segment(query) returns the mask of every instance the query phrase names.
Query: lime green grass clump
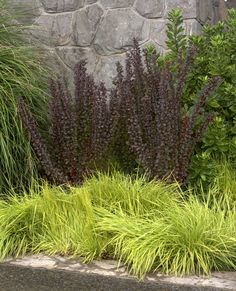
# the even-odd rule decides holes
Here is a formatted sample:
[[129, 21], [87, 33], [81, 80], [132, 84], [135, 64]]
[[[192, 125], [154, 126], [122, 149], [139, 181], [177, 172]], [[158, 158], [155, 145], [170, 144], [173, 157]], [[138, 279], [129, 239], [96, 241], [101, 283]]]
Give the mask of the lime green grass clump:
[[163, 182], [153, 181], [147, 182], [145, 177], [131, 177], [118, 173], [110, 175], [98, 174], [90, 179], [81, 187], [57, 187], [46, 184], [36, 191], [22, 197], [13, 196], [7, 201], [0, 201], [0, 258], [36, 253], [42, 253], [50, 255], [60, 254], [67, 256], [82, 256], [86, 262], [96, 258], [115, 258], [125, 263], [132, 273], [142, 278], [149, 272], [160, 271], [164, 273], [177, 275], [209, 273], [214, 270], [236, 270], [236, 216], [233, 205], [227, 197], [227, 191], [224, 199], [231, 207], [222, 207], [222, 203], [212, 198], [212, 191], [208, 199], [200, 199], [189, 191], [184, 192], [177, 184], [168, 185]]
[[23, 255], [27, 253], [37, 253], [42, 251], [50, 255], [58, 253], [68, 255], [78, 255], [88, 257], [100, 248], [96, 243], [96, 238], [93, 231], [94, 219], [94, 215], [90, 198], [89, 193], [79, 188], [63, 190], [63, 188], [50, 186], [45, 184], [38, 193], [34, 193], [30, 196], [26, 195], [22, 197], [13, 196], [8, 202], [2, 202], [0, 210], [0, 226], [1, 240], [0, 257], [3, 258], [10, 255], [16, 256]]
[[162, 212], [167, 208], [176, 203], [181, 198], [182, 192], [178, 183], [172, 184], [168, 184], [163, 181], [148, 181], [145, 176], [139, 176], [137, 175], [133, 177], [117, 172], [110, 175], [106, 175], [99, 173], [87, 181], [84, 186], [91, 195], [94, 205], [113, 211], [118, 208], [130, 215], [139, 216], [149, 216], [154, 212], [158, 211]]
[[121, 210], [114, 213], [109, 212], [105, 210], [99, 211], [100, 219], [98, 222], [98, 230], [110, 233], [112, 237], [109, 243], [113, 246], [117, 258], [129, 265], [133, 273], [141, 277], [148, 272], [160, 269], [163, 273], [179, 275], [209, 273], [213, 270], [236, 269], [236, 242], [235, 215], [233, 212], [227, 213], [223, 210], [217, 209], [211, 209], [194, 199], [190, 201], [179, 204], [165, 212], [165, 216], [152, 218], [144, 218], [130, 217], [124, 214]]

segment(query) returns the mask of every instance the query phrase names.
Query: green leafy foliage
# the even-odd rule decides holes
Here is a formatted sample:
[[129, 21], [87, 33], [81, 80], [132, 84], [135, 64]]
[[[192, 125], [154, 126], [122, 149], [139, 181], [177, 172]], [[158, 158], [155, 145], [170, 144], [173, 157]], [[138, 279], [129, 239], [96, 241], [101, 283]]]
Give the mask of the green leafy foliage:
[[211, 182], [208, 188], [207, 193], [203, 187], [199, 188], [195, 188], [194, 192], [199, 198], [203, 198], [203, 201], [208, 201], [214, 204], [216, 200], [219, 205], [220, 205], [222, 209], [234, 209], [236, 205], [236, 180], [235, 165], [232, 165], [232, 163], [224, 159], [220, 161], [215, 161], [214, 173], [214, 177], [212, 177]]
[[180, 9], [176, 9], [169, 12], [168, 16], [167, 31], [167, 38], [166, 44], [167, 46], [176, 57], [183, 49], [187, 47], [187, 38], [185, 34], [184, 35], [183, 18], [182, 12]]
[[233, 213], [228, 214], [223, 210], [210, 209], [207, 204], [203, 204], [195, 199], [190, 199], [190, 201], [181, 203], [181, 206], [177, 204], [163, 213], [163, 217], [159, 214], [155, 217], [151, 219], [147, 217], [138, 217], [127, 215], [119, 209], [115, 212], [110, 212], [103, 210], [99, 211], [100, 218], [98, 225], [99, 231], [107, 232], [113, 235], [110, 242], [114, 249], [116, 256], [123, 262], [130, 266], [132, 272], [137, 276], [142, 277], [146, 274], [156, 270], [160, 270], [166, 274], [182, 275], [199, 274], [209, 274], [212, 270], [235, 269], [235, 240], [235, 234], [234, 221], [235, 217]]
[[[214, 174], [214, 167], [215, 159], [220, 159], [224, 156], [233, 161], [236, 159], [236, 135], [235, 133], [236, 105], [236, 10], [229, 10], [229, 15], [228, 19], [213, 26], [205, 26], [201, 35], [186, 36], [184, 32], [184, 25], [180, 10], [175, 10], [170, 13], [169, 18], [168, 33], [167, 31], [168, 39], [167, 44], [170, 51], [162, 60], [165, 63], [171, 59], [175, 59], [178, 49], [186, 54], [186, 44], [194, 44], [198, 50], [198, 54], [194, 62], [192, 70], [188, 78], [183, 96], [183, 102], [182, 106], [183, 110], [192, 110], [196, 96], [194, 92], [196, 88], [200, 88], [208, 82], [209, 78], [216, 76], [220, 76], [223, 80], [219, 89], [209, 100], [207, 106], [207, 111], [214, 113], [217, 117], [199, 144], [192, 160], [190, 180], [193, 184], [197, 181], [210, 181]], [[178, 39], [180, 45], [176, 48], [176, 39]]]

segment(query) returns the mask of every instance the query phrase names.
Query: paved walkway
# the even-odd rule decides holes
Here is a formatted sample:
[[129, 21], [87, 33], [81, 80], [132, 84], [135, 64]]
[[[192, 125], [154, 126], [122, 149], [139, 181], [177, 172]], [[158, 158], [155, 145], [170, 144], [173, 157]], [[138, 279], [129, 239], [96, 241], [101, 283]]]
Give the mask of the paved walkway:
[[158, 274], [149, 275], [144, 281], [139, 281], [135, 278], [129, 275], [123, 265], [118, 266], [116, 261], [95, 261], [90, 264], [84, 264], [79, 260], [66, 259], [58, 256], [54, 257], [49, 257], [41, 256], [33, 256], [20, 259], [9, 259], [0, 264], [0, 290], [3, 291], [60, 291], [95, 290], [121, 290], [142, 290], [177, 290], [181, 291], [190, 290], [194, 291], [203, 290], [207, 291], [214, 290], [236, 290], [236, 273], [230, 272], [215, 273], [209, 278], [190, 277], [180, 278], [165, 276]]

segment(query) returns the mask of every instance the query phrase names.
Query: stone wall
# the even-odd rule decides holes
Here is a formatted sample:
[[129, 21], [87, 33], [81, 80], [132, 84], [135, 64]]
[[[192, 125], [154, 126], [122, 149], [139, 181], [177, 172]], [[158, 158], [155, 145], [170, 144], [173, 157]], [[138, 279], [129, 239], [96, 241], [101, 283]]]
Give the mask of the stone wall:
[[226, 3], [226, 5], [230, 8], [236, 8], [236, 0], [227, 0]]
[[11, 0], [14, 4], [18, 4], [31, 8], [32, 17], [31, 21], [38, 25], [34, 32], [44, 45], [55, 53], [56, 57], [66, 70], [71, 70], [76, 62], [85, 57], [88, 61], [88, 66], [89, 72], [95, 73], [96, 79], [105, 80], [109, 85], [115, 73], [115, 62], [124, 60], [126, 50], [131, 47], [133, 39], [135, 36], [143, 47], [148, 44], [155, 44], [160, 51], [164, 51], [166, 48], [165, 42], [166, 38], [165, 32], [167, 15], [170, 10], [177, 7], [182, 8], [185, 21], [186, 30], [189, 34], [201, 32], [202, 24], [207, 22], [212, 23], [219, 19], [219, 1], [213, 0]]

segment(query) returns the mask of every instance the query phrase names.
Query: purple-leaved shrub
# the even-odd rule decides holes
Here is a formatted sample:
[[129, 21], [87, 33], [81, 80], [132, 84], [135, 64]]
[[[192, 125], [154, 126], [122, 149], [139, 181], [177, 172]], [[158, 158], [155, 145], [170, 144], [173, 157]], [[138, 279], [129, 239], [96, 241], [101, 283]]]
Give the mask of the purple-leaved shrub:
[[192, 154], [197, 143], [201, 138], [204, 132], [215, 116], [205, 112], [204, 107], [208, 98], [216, 89], [221, 81], [219, 77], [212, 78], [203, 90], [199, 93], [195, 107], [192, 113], [183, 114], [181, 100], [187, 80], [187, 77], [196, 53], [194, 47], [190, 48], [186, 57], [181, 54], [175, 62], [167, 62], [162, 66], [157, 66], [157, 52], [150, 55], [146, 51], [143, 56], [138, 44], [135, 40], [133, 49], [127, 56], [125, 70], [122, 70], [120, 65], [118, 66], [119, 94], [121, 104], [120, 108], [125, 108], [125, 117], [127, 124], [130, 145], [138, 161], [149, 174], [151, 178], [168, 178], [171, 180], [175, 179], [181, 183], [186, 181], [188, 168]]
[[90, 171], [97, 159], [101, 158], [106, 151], [112, 139], [118, 117], [117, 90], [115, 89], [111, 92], [108, 105], [107, 91], [103, 83], [95, 84], [94, 79], [86, 72], [86, 62], [82, 61], [75, 66], [74, 73], [74, 83], [75, 87], [74, 96], [72, 96], [64, 81], [51, 81], [50, 87], [52, 98], [50, 106], [50, 112], [51, 122], [49, 142], [50, 147], [41, 135], [36, 122], [23, 98], [20, 99], [18, 110], [24, 125], [29, 135], [33, 147], [48, 179], [54, 183], [60, 184], [64, 183], [75, 184], [81, 183], [85, 177]]
[[49, 180], [59, 184], [64, 183], [76, 184], [82, 182], [84, 178], [93, 168], [94, 163], [106, 155], [106, 161], [112, 158], [107, 154], [112, 152], [112, 146], [117, 149], [117, 145], [126, 145], [125, 149], [119, 148], [120, 153], [127, 152], [127, 146], [129, 147], [136, 160], [152, 178], [160, 179], [168, 177], [170, 181], [176, 180], [182, 183], [186, 182], [189, 164], [196, 145], [215, 116], [203, 110], [208, 98], [216, 89], [221, 81], [219, 77], [212, 78], [199, 94], [193, 111], [183, 114], [181, 101], [191, 67], [196, 54], [194, 47], [189, 49], [187, 56], [180, 52], [177, 60], [167, 62], [163, 65], [157, 65], [158, 55], [154, 50], [151, 55], [146, 51], [143, 55], [135, 39], [134, 47], [127, 55], [125, 69], [117, 63], [117, 76], [114, 82], [114, 87], [109, 94], [103, 83], [95, 83], [94, 78], [86, 72], [86, 62], [82, 61], [76, 65], [74, 72], [74, 81], [75, 89], [73, 97], [63, 81], [51, 81], [50, 87], [53, 98], [50, 105], [51, 120], [50, 137], [50, 146], [47, 146], [38, 129], [36, 122], [22, 98], [19, 103], [19, 113], [28, 132], [33, 147]]

